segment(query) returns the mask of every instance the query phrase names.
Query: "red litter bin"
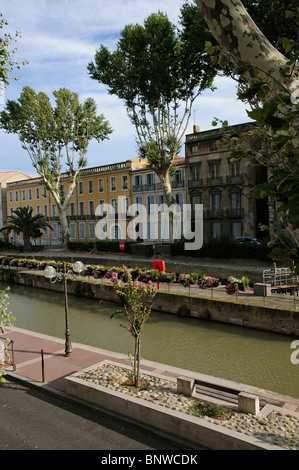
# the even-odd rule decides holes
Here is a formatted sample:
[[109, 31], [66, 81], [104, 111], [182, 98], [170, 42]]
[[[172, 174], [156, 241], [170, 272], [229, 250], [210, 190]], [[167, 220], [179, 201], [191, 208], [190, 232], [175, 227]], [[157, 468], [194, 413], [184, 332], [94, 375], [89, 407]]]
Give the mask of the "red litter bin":
[[122, 250], [124, 256], [125, 248], [125, 242], [121, 241], [123, 242], [119, 242], [119, 248], [121, 252]]
[[[158, 270], [159, 274], [161, 272], [165, 272], [165, 262], [162, 260], [154, 260], [153, 263], [153, 269]], [[160, 288], [160, 284], [158, 281], [158, 291]]]

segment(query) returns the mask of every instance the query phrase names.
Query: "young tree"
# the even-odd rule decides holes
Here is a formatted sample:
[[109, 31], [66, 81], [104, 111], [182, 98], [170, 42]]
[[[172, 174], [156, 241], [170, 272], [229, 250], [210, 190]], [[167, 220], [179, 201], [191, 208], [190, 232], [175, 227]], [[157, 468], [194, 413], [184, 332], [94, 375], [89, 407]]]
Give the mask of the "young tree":
[[[62, 89], [53, 92], [56, 107], [52, 107], [48, 97], [44, 92], [36, 93], [31, 87], [24, 87], [20, 97], [17, 101], [8, 101], [0, 119], [0, 127], [9, 133], [13, 133], [18, 135], [23, 147], [29, 153], [33, 166], [41, 177], [41, 181], [52, 194], [56, 203], [62, 229], [65, 250], [69, 239], [69, 228], [66, 215], [67, 208], [79, 177], [79, 172], [87, 163], [86, 155], [89, 143], [93, 138], [99, 141], [107, 139], [112, 130], [103, 115], [96, 116], [96, 105], [93, 99], [88, 98], [81, 105], [77, 94], [66, 89]], [[61, 189], [62, 179], [67, 187], [62, 194]], [[63, 160], [65, 162], [66, 172], [62, 173]]]
[[118, 297], [118, 304], [120, 308], [112, 316], [119, 314], [123, 315], [127, 322], [124, 327], [131, 333], [134, 338], [135, 344], [133, 366], [133, 384], [135, 387], [139, 387], [140, 371], [140, 336], [142, 329], [150, 314], [153, 300], [157, 292], [155, 285], [150, 280], [146, 285], [136, 280], [134, 281], [130, 272], [126, 267], [124, 273], [124, 282], [120, 282], [116, 273], [115, 272], [111, 278]]
[[[108, 86], [108, 91], [124, 101], [128, 115], [136, 130], [136, 139], [140, 156], [147, 159], [150, 168], [154, 171], [161, 181], [165, 202], [169, 208], [174, 202], [170, 177], [176, 172], [174, 161], [178, 155], [184, 135], [190, 119], [193, 102], [205, 88], [211, 87], [215, 72], [204, 49], [206, 37], [203, 28], [202, 36], [195, 41], [192, 33], [195, 23], [202, 20], [201, 15], [188, 16], [182, 8], [181, 30], [177, 31], [166, 15], [160, 12], [149, 16], [142, 25], [128, 25], [123, 29], [115, 51], [111, 52], [102, 45], [95, 55], [95, 62], [88, 65], [90, 77]], [[170, 216], [170, 239], [172, 239], [172, 225]]]
[[42, 230], [45, 230], [48, 226], [52, 231], [52, 227], [47, 223], [45, 218], [40, 214], [33, 215], [33, 208], [26, 206], [23, 207], [19, 207], [13, 211], [13, 215], [8, 217], [7, 224], [0, 228], [0, 232], [5, 231], [14, 231], [18, 234], [22, 233], [24, 242], [24, 250], [27, 251], [30, 249], [30, 237], [37, 238], [42, 235]]

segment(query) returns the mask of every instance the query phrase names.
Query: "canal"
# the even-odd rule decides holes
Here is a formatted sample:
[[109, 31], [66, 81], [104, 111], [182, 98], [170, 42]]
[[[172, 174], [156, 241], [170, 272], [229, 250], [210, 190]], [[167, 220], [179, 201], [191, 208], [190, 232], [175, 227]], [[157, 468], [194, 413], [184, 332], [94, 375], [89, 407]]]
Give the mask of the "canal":
[[[190, 318], [184, 318], [154, 310], [144, 327], [141, 338], [141, 352], [144, 359], [162, 363], [189, 370], [248, 384], [299, 398], [299, 365], [291, 362], [292, 349], [291, 344], [296, 338], [278, 334]], [[126, 354], [133, 351], [134, 345], [133, 338], [126, 329], [121, 327], [122, 317], [111, 318], [111, 314], [117, 309], [113, 303], [106, 302], [69, 295], [69, 309], [71, 341]], [[64, 339], [64, 297], [61, 293], [18, 285], [12, 285], [9, 294], [9, 309], [15, 317], [14, 326]], [[0, 281], [0, 289], [4, 289], [7, 285]]]

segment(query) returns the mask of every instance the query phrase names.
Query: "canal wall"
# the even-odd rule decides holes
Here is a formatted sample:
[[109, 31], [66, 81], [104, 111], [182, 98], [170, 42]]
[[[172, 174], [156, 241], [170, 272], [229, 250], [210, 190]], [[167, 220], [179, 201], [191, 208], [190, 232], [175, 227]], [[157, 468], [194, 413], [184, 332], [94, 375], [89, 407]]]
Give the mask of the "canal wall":
[[[158, 291], [153, 304], [153, 309], [172, 314], [184, 314], [195, 318], [218, 322], [294, 336], [299, 336], [299, 311], [276, 308], [272, 306], [263, 305], [262, 301], [251, 304], [240, 303], [226, 295], [221, 298], [211, 298], [178, 293]], [[68, 294], [113, 302], [117, 300], [117, 295], [113, 286], [109, 282], [87, 277], [78, 279], [68, 279]], [[52, 283], [44, 277], [43, 272], [22, 270], [18, 268], [0, 269], [0, 280], [38, 288], [63, 292], [63, 282]]]

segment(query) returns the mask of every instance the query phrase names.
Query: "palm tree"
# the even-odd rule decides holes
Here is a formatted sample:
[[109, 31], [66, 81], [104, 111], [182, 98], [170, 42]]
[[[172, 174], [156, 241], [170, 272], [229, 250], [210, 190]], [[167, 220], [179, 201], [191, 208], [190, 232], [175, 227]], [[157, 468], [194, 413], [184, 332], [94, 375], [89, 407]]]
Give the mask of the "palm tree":
[[33, 208], [28, 206], [23, 207], [19, 207], [12, 211], [12, 215], [8, 217], [7, 224], [0, 229], [1, 232], [6, 230], [10, 231], [14, 230], [17, 234], [23, 233], [24, 246], [24, 250], [27, 251], [30, 249], [30, 237], [37, 238], [42, 235], [42, 231], [48, 227], [52, 230], [52, 228], [46, 221], [43, 215], [39, 214], [33, 215]]

